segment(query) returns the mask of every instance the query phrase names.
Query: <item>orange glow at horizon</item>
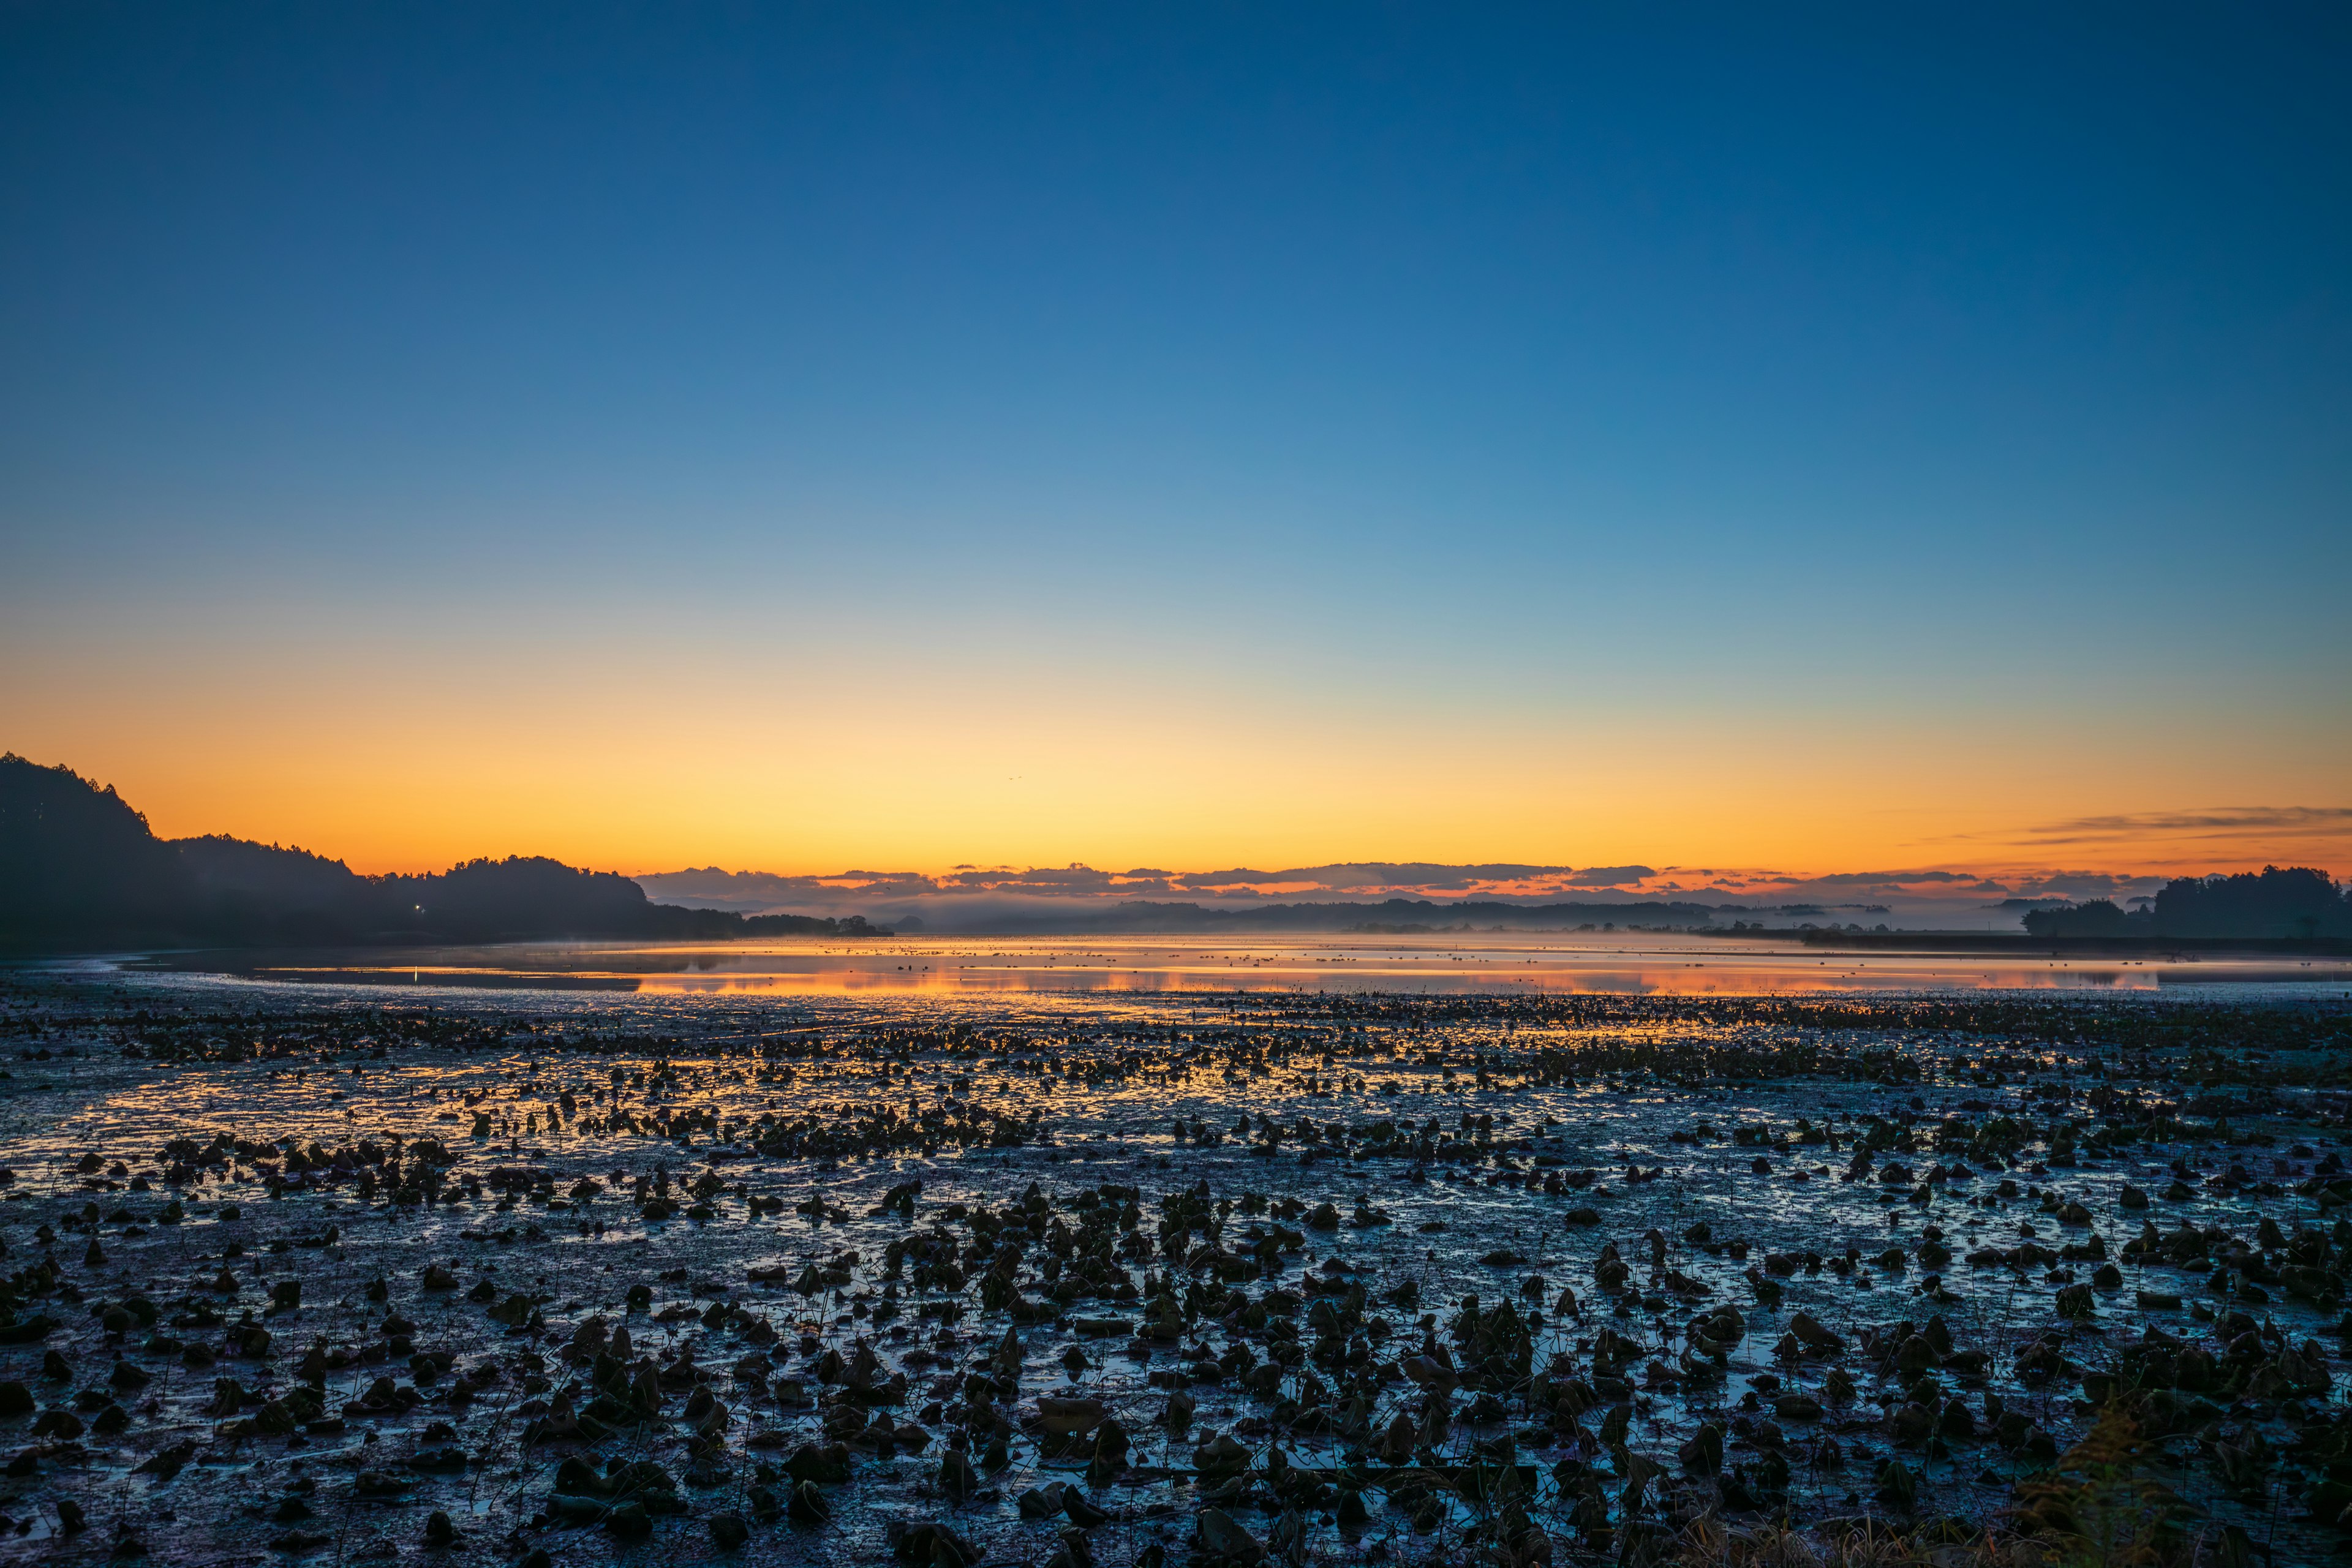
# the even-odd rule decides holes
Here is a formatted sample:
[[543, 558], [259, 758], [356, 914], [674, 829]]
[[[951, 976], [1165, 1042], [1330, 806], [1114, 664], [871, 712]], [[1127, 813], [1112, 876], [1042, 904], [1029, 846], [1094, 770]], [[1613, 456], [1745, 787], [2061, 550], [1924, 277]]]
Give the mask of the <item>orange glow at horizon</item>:
[[797, 687], [736, 675], [679, 682], [656, 671], [556, 681], [340, 672], [286, 677], [224, 702], [221, 683], [159, 675], [89, 703], [68, 682], [18, 686], [0, 744], [115, 786], [166, 837], [214, 833], [301, 847], [367, 872], [435, 870], [472, 857], [530, 853], [634, 875], [705, 866], [811, 876], [860, 869], [939, 874], [960, 865], [1146, 867], [1181, 873], [1382, 861], [1748, 869], [1802, 876], [1864, 870], [2032, 868], [2171, 874], [2294, 861], [2352, 873], [2352, 820], [2336, 816], [2222, 833], [2158, 821], [2064, 831], [2056, 825], [2229, 805], [2331, 804], [2346, 771], [2337, 737], [2262, 732], [2260, 762], [2217, 743], [2126, 766], [2132, 727], [1973, 717], [1978, 751], [2034, 758], [2031, 770], [1956, 764], [1945, 717], [1612, 713], [1537, 726], [1473, 706], [1401, 733], [1374, 710], [1159, 691], [1134, 696], [1074, 681], [1012, 701], [948, 675]]

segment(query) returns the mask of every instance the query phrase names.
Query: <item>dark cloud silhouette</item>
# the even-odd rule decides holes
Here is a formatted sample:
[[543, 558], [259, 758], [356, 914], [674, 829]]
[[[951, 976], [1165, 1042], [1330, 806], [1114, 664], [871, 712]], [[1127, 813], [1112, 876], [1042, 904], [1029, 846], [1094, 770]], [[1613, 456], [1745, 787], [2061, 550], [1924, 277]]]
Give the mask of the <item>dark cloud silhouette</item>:
[[1268, 871], [1242, 868], [1209, 872], [1171, 874], [1171, 879], [1182, 886], [1202, 890], [1255, 887], [1310, 889], [1336, 892], [1370, 892], [1389, 889], [1454, 890], [1501, 883], [1564, 879], [1571, 874], [1570, 868], [1514, 864], [1454, 865], [1440, 864], [1370, 862], [1336, 864]]
[[2114, 896], [2134, 888], [2154, 889], [2162, 880], [2156, 877], [2083, 871], [2053, 871], [2040, 876], [2014, 879], [2013, 891], [2024, 899], [2057, 898], [2066, 900], [2079, 900]]
[[2026, 836], [2031, 841], [2047, 845], [2105, 843], [2156, 837], [2225, 839], [2268, 837], [2287, 833], [2352, 833], [2352, 807], [2292, 806], [2246, 806], [2087, 816], [2032, 828]]
[[1969, 871], [1906, 869], [1847, 872], [1811, 876], [1773, 870], [1687, 874], [1662, 882], [1671, 873], [1641, 864], [1579, 868], [1526, 863], [1352, 862], [1276, 868], [1234, 868], [1188, 872], [1147, 867], [1117, 873], [1077, 864], [1054, 868], [961, 866], [944, 875], [855, 870], [824, 876], [731, 873], [709, 868], [641, 878], [657, 896], [746, 910], [767, 907], [876, 907], [939, 898], [1045, 899], [1076, 900], [1183, 899], [1219, 903], [1307, 899], [1470, 898], [1536, 902], [1572, 892], [1711, 893], [1727, 897], [1926, 897], [2044, 890], [2072, 896], [2112, 890], [2095, 880], [2049, 873], [2046, 889], [2031, 877], [2023, 889]]
[[1637, 865], [1587, 868], [1562, 879], [1563, 885], [1582, 888], [1600, 888], [1634, 885], [1661, 874], [1652, 868]]
[[1974, 883], [1981, 879], [1980, 874], [1938, 870], [1912, 870], [1838, 873], [1796, 879], [1808, 885], [1821, 887], [1900, 886]]
[[1701, 879], [1660, 881], [1667, 874], [1646, 865], [1578, 868], [1515, 863], [1357, 862], [1270, 869], [1238, 868], [1189, 873], [1150, 868], [1111, 873], [1080, 864], [1054, 868], [961, 866], [945, 875], [857, 870], [818, 876], [692, 869], [640, 878], [657, 897], [746, 910], [781, 907], [869, 908], [964, 899], [1066, 900], [1077, 908], [1095, 901], [1184, 898], [1215, 904], [1305, 899], [1487, 898], [1528, 903], [1572, 891], [1700, 892], [1732, 898], [1956, 898], [1973, 894], [2085, 897], [2152, 884], [2146, 879], [2095, 873], [2047, 872], [1997, 881], [1977, 873], [1939, 869], [1863, 871], [1809, 876], [1776, 871], [1699, 875]]
[[1521, 908], [1570, 903], [1578, 897], [1622, 900], [1714, 899], [1726, 918], [1893, 910], [1930, 926], [1955, 920], [1974, 921], [1985, 909], [2019, 910], [2053, 900], [2074, 902], [2151, 892], [2161, 879], [2126, 873], [2029, 868], [1992, 874], [1953, 868], [1899, 868], [1808, 874], [1772, 868], [1694, 870], [1634, 864], [1580, 868], [1527, 863], [1345, 862], [1303, 867], [1178, 871], [1156, 867], [1108, 872], [1082, 864], [1051, 867], [961, 865], [942, 875], [857, 869], [823, 876], [692, 869], [638, 878], [655, 900], [746, 913], [865, 914], [883, 923], [919, 920], [931, 930], [1005, 928], [1061, 919], [1089, 925], [1118, 906], [1184, 906], [1228, 918], [1237, 911], [1419, 900]]
[[976, 869], [956, 873], [940, 880], [943, 889], [958, 890], [1024, 891], [1047, 895], [1101, 895], [1120, 890], [1121, 879], [1115, 874], [1076, 864], [1058, 868]]

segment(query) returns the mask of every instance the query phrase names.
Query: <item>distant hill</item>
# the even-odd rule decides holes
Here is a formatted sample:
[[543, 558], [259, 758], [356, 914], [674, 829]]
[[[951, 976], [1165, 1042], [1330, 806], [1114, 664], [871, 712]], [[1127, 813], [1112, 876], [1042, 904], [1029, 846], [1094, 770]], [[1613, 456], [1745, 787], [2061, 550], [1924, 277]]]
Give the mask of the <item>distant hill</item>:
[[636, 882], [616, 874], [582, 870], [542, 857], [478, 859], [437, 874], [366, 877], [320, 855], [216, 835], [179, 840], [157, 839], [142, 816], [115, 794], [62, 766], [42, 766], [12, 753], [0, 757], [0, 952], [68, 952], [170, 946], [471, 942], [574, 937], [698, 940], [797, 934], [851, 936], [888, 935], [856, 915], [841, 921], [793, 915], [751, 916], [652, 903]]
[[196, 899], [193, 876], [172, 847], [154, 837], [143, 817], [108, 787], [101, 788], [64, 767], [41, 767], [11, 753], [0, 759], [0, 940], [13, 946], [47, 945], [72, 948], [118, 940], [135, 944], [166, 939], [182, 923]]
[[2106, 899], [2029, 911], [2022, 917], [2028, 933], [2036, 938], [2083, 937], [2112, 939], [2125, 937], [2268, 940], [2352, 937], [2352, 889], [2339, 889], [2324, 870], [2266, 867], [2263, 871], [2173, 879], [2163, 887], [2147, 908], [2127, 911]]

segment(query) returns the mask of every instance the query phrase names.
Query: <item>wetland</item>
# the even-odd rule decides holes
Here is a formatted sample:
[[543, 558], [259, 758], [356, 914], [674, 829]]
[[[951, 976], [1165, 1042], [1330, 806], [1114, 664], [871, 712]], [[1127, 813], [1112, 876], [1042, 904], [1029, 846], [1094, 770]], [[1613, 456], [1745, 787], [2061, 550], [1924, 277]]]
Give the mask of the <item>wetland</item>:
[[2175, 994], [2000, 989], [1758, 994], [1179, 988], [616, 989], [235, 979], [171, 967], [24, 965], [0, 978], [0, 1541], [62, 1561], [570, 1563], [621, 1560], [943, 1564], [1958, 1561], [2315, 1561], [2352, 1529], [2352, 1424], [2341, 1396], [2352, 1236], [2352, 1008], [2325, 987], [2218, 987]]

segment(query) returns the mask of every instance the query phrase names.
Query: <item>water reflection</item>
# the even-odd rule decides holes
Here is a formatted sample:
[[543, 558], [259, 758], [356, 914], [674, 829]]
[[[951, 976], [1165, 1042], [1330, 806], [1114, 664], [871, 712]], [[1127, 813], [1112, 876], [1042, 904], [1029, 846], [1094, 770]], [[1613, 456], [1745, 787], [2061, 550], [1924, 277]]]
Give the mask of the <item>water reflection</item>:
[[2334, 993], [2352, 984], [2352, 967], [2254, 958], [2147, 962], [1922, 953], [1837, 953], [1780, 942], [1670, 935], [1466, 932], [1453, 936], [1230, 938], [1213, 944], [1163, 938], [917, 938], [866, 943], [813, 941], [682, 946], [606, 943], [530, 943], [473, 948], [308, 952], [222, 952], [166, 954], [133, 961], [134, 965], [271, 981], [349, 985], [607, 991], [652, 994], [849, 995], [909, 994], [1286, 992], [1450, 994], [1492, 993], [1694, 995], [1993, 990], [2146, 992], [2218, 984]]

